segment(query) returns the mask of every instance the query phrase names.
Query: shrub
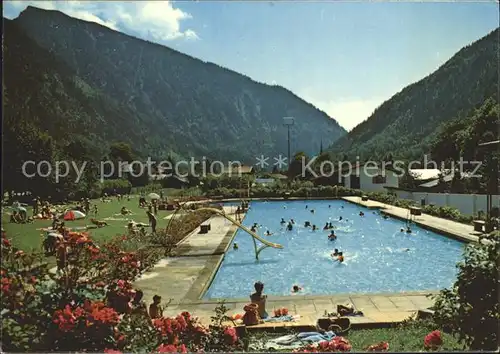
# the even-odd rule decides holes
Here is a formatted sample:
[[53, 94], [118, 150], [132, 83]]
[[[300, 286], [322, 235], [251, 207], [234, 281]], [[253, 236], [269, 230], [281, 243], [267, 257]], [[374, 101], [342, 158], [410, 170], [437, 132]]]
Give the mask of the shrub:
[[496, 350], [499, 344], [498, 331], [500, 316], [500, 305], [498, 301], [498, 278], [500, 270], [500, 245], [499, 238], [495, 235], [483, 237], [486, 242], [472, 243], [468, 245], [464, 253], [464, 260], [457, 265], [459, 270], [458, 277], [452, 288], [443, 290], [436, 296], [434, 308], [435, 312], [434, 318], [437, 323], [457, 334], [461, 340], [475, 350]]
[[115, 192], [119, 194], [129, 194], [132, 188], [131, 182], [125, 179], [113, 179], [109, 180], [104, 180], [102, 183], [101, 194], [107, 193], [109, 195], [113, 195], [116, 193]]

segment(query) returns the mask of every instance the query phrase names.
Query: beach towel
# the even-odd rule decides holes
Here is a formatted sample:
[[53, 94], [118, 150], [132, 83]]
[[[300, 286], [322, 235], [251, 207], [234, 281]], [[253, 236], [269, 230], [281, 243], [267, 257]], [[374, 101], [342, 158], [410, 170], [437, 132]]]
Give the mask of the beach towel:
[[294, 316], [290, 315], [284, 315], [286, 316], [274, 317], [268, 317], [262, 320], [265, 322], [291, 322], [296, 320], [300, 317], [298, 315]]
[[282, 336], [268, 341], [265, 345], [266, 350], [291, 350], [306, 346], [306, 345], [318, 343], [325, 341], [330, 341], [336, 336], [334, 332], [329, 331], [324, 333], [314, 332], [306, 332]]

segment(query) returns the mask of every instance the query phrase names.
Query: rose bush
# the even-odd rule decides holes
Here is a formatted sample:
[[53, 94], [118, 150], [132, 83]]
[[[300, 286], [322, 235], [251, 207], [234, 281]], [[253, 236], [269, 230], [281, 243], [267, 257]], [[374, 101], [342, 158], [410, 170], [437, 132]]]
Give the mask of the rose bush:
[[13, 248], [10, 240], [2, 233], [1, 247], [2, 263], [1, 267], [2, 351], [28, 351], [51, 352], [55, 351], [84, 352], [94, 351], [110, 353], [131, 352], [179, 352], [230, 351], [242, 347], [235, 329], [222, 324], [227, 320], [225, 307], [220, 307], [212, 325], [206, 328], [190, 313], [184, 312], [173, 318], [160, 318], [152, 321], [144, 312], [133, 311], [132, 301], [136, 290], [132, 286], [133, 281], [156, 261], [159, 255], [140, 248], [133, 238], [120, 236], [99, 247], [87, 233], [69, 233], [64, 243], [59, 245], [59, 268], [56, 273], [49, 271], [41, 254], [27, 254]]

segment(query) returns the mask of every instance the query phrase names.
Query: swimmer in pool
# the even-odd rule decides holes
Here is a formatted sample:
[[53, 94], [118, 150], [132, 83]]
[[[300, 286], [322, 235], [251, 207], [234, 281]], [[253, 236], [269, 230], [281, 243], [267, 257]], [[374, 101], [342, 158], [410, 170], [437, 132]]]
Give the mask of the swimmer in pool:
[[359, 213], [359, 216], [364, 216], [364, 214], [361, 210]]
[[337, 259], [335, 260], [338, 261], [340, 263], [342, 263], [344, 260], [343, 252], [339, 252], [338, 255]]
[[327, 206], [330, 208], [331, 208], [331, 205]]
[[330, 229], [334, 229], [334, 227], [331, 221], [328, 225], [329, 230]]
[[308, 205], [307, 206], [306, 204], [305, 209], [308, 209]]
[[313, 231], [316, 231], [317, 229], [316, 225], [313, 225], [312, 228]]
[[341, 206], [342, 209], [344, 209], [344, 206]]
[[251, 229], [252, 232], [256, 232], [256, 230], [255, 226], [252, 226]]
[[302, 287], [301, 287], [297, 285], [293, 285], [292, 289], [292, 293], [297, 293], [302, 290]]
[[311, 209], [311, 213], [315, 213], [315, 210], [313, 209]]
[[310, 227], [311, 225], [309, 221], [306, 221], [304, 225], [304, 227]]
[[272, 233], [271, 233], [268, 229], [266, 232], [266, 236], [270, 236], [274, 234]]
[[330, 255], [333, 257], [335, 257], [339, 255], [339, 253], [338, 249], [334, 249], [334, 252]]
[[329, 225], [328, 222], [327, 222], [324, 227], [323, 230], [328, 230], [329, 229]]
[[294, 219], [292, 219], [289, 221], [293, 224], [295, 224], [295, 223]]
[[234, 242], [233, 247], [234, 250], [238, 250], [238, 248], [239, 248], [237, 243], [235, 243]]
[[334, 230], [332, 230], [330, 236], [329, 234], [328, 239], [332, 241], [332, 240], [336, 240], [337, 239], [337, 235], [336, 237]]
[[339, 218], [339, 221], [342, 221], [343, 219], [343, 217], [341, 215]]
[[405, 231], [402, 227], [400, 230], [400, 232], [404, 232]]
[[412, 233], [412, 231], [410, 227], [408, 226], [406, 230], [406, 233]]
[[281, 220], [280, 224], [284, 224], [287, 222], [283, 219], [285, 218], [281, 218]]
[[287, 226], [287, 228], [290, 232], [293, 228], [293, 226], [291, 222], [289, 222]]
[[384, 220], [385, 219], [386, 219], [390, 218], [386, 215], [383, 215]]

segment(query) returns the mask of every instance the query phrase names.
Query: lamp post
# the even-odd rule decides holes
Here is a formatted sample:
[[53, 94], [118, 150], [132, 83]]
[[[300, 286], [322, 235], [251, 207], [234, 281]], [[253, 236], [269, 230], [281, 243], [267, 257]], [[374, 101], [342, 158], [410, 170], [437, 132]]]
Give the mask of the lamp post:
[[285, 117], [283, 118], [284, 124], [286, 127], [287, 125], [288, 141], [288, 167], [290, 168], [291, 163], [290, 140], [290, 128], [293, 124], [294, 126], [294, 117]]
[[487, 187], [487, 196], [486, 227], [486, 232], [492, 231], [491, 216], [492, 205], [493, 195], [498, 193], [498, 161], [494, 158], [493, 153], [500, 145], [500, 140], [483, 143], [478, 145], [479, 148], [485, 150], [490, 150], [484, 153], [489, 155], [486, 156], [487, 164], [487, 170], [486, 172], [488, 180]]

